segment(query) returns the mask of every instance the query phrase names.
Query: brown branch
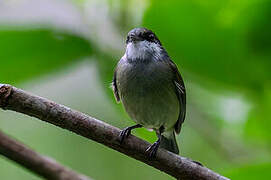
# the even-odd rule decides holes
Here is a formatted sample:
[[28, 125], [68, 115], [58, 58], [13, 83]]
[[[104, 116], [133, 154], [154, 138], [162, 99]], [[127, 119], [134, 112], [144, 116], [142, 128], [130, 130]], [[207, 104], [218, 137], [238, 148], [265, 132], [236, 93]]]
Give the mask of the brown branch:
[[122, 145], [120, 145], [118, 136], [120, 132], [119, 129], [82, 113], [37, 96], [35, 96], [9, 85], [0, 85], [0, 106], [4, 109], [11, 110], [26, 114], [37, 118], [73, 132], [77, 134], [98, 142], [138, 160], [158, 169], [178, 179], [187, 180], [228, 180], [228, 179], [210, 170], [195, 163], [188, 159], [169, 152], [162, 149], [158, 149], [156, 160], [149, 160], [144, 152], [150, 144], [147, 142], [132, 135], [124, 141]]
[[12, 139], [0, 131], [0, 154], [16, 162], [24, 167], [41, 176], [47, 179], [56, 180], [91, 180], [85, 176], [78, 174], [75, 172], [59, 164], [54, 160], [50, 158], [41, 155], [37, 153], [25, 146], [19, 142]]

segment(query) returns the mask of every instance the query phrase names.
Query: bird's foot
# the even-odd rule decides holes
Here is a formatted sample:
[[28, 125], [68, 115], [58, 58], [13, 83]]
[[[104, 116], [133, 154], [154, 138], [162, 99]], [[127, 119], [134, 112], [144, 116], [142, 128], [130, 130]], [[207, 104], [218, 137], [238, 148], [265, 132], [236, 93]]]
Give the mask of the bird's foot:
[[120, 140], [119, 138], [120, 144], [122, 144], [124, 140], [124, 139], [128, 137], [131, 133], [131, 129], [132, 130], [130, 127], [126, 127], [128, 128], [123, 129], [119, 135]]
[[157, 151], [159, 147], [160, 142], [159, 144], [159, 142], [155, 142], [155, 143], [149, 146], [146, 150], [147, 155], [150, 160], [154, 159], [156, 155]]
[[136, 128], [140, 128], [143, 126], [139, 124], [136, 124], [136, 125], [128, 127], [122, 130], [120, 134], [119, 135], [119, 139], [121, 145], [126, 137], [127, 138], [131, 133], [131, 129], [132, 130]]

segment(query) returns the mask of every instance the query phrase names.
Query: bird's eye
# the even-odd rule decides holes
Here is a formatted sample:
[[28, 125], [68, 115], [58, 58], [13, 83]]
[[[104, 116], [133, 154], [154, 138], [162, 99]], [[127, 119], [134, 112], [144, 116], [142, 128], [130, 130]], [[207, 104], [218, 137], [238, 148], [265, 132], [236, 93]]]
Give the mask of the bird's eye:
[[150, 38], [148, 39], [154, 39], [154, 35], [152, 34], [151, 33], [148, 37]]
[[148, 34], [147, 37], [148, 41], [154, 42], [155, 41], [155, 37], [154, 34], [150, 33], [152, 34]]

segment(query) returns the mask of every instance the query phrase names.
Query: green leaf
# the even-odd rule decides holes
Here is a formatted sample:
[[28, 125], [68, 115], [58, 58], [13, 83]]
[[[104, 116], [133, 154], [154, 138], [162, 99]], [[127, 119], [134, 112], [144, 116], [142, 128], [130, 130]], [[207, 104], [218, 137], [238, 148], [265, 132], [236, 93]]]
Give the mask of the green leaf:
[[270, 132], [271, 126], [270, 116], [271, 102], [271, 87], [265, 87], [265, 89], [266, 89], [259, 100], [261, 102], [258, 102], [250, 113], [246, 125], [245, 131], [247, 136], [248, 136], [248, 140], [256, 142], [261, 144], [265, 142], [265, 141], [269, 143], [270, 146], [271, 142], [271, 136]]
[[232, 179], [241, 180], [251, 180], [260, 179], [264, 180], [271, 179], [271, 175], [270, 171], [271, 167], [271, 164], [258, 164], [260, 165], [256, 165], [246, 166], [241, 168], [237, 168], [226, 174], [226, 176]]
[[88, 41], [80, 37], [64, 32], [57, 32], [52, 30], [46, 29], [24, 30], [8, 30], [0, 30], [0, 82], [13, 84], [27, 80], [38, 76], [64, 67], [70, 63], [81, 59], [92, 54], [92, 50]]

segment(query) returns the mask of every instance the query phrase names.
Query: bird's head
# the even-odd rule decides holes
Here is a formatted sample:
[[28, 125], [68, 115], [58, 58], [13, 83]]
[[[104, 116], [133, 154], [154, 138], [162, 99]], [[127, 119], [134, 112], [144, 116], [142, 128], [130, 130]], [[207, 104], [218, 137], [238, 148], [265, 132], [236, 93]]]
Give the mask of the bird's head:
[[161, 51], [163, 50], [161, 43], [157, 37], [152, 31], [145, 28], [134, 28], [128, 33], [126, 41], [126, 55], [129, 60], [146, 61], [156, 60], [160, 59], [164, 55], [165, 51]]
[[147, 29], [148, 28], [135, 28], [133, 29], [128, 33], [126, 41], [126, 44], [131, 43], [136, 43], [142, 41], [146, 41], [151, 43], [155, 43], [161, 45], [161, 43], [157, 37], [152, 31]]

